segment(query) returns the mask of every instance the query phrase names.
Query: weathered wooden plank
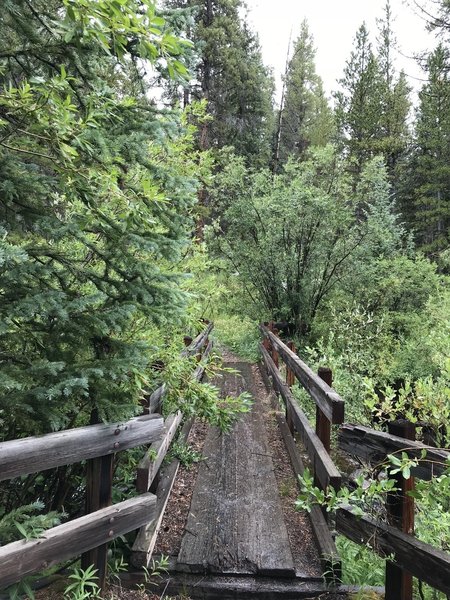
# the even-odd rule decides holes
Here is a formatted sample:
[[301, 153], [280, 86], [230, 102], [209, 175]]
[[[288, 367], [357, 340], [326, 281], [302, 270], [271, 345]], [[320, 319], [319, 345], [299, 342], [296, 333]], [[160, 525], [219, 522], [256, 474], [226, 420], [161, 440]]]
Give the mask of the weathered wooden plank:
[[174, 482], [179, 469], [180, 462], [175, 459], [165, 468], [157, 487], [156, 494], [157, 500], [154, 517], [150, 522], [141, 527], [132, 548], [130, 559], [132, 565], [136, 568], [148, 567], [150, 562], [157, 537]]
[[[342, 563], [328, 525], [320, 507], [314, 504], [311, 509], [309, 516], [321, 563], [324, 574], [327, 580], [339, 581], [342, 574]], [[284, 440], [292, 465], [297, 476], [303, 474], [304, 468], [298, 449], [286, 423], [282, 415], [278, 415], [280, 431]]]
[[[397, 452], [406, 452], [410, 458], [416, 458], [420, 459], [417, 467], [411, 470], [413, 476], [421, 479], [428, 480], [443, 473], [450, 455], [449, 451], [434, 448], [415, 441], [409, 441], [394, 435], [361, 426], [344, 424], [339, 430], [339, 447], [345, 451], [364, 460], [369, 463], [378, 464], [385, 461], [387, 455]], [[427, 451], [425, 460], [420, 458], [423, 449]]]
[[261, 344], [260, 349], [266, 366], [273, 380], [275, 386], [281, 395], [286, 404], [290, 417], [304, 444], [314, 468], [314, 472], [324, 489], [329, 485], [338, 490], [341, 485], [341, 475], [310, 423], [308, 419], [297, 403], [288, 386], [283, 380], [281, 374], [273, 362], [269, 354]]
[[438, 590], [448, 595], [450, 594], [450, 555], [398, 530], [394, 527], [373, 520], [367, 517], [356, 517], [348, 507], [337, 510], [336, 517], [336, 527], [338, 531], [356, 543], [370, 546], [377, 554], [387, 557], [394, 554], [396, 563], [416, 577]]
[[103, 424], [87, 426], [44, 435], [9, 441], [0, 443], [0, 481], [24, 475], [113, 453], [157, 440], [163, 431], [163, 419], [158, 415], [143, 415], [122, 423], [110, 425]]
[[[228, 435], [223, 435], [215, 428], [211, 428], [207, 436], [189, 516], [179, 555], [179, 568], [190, 572], [259, 573], [291, 576], [295, 573], [286, 529], [280, 505], [270, 452], [267, 441], [262, 410], [257, 395], [253, 393], [255, 402], [251, 412], [241, 418]], [[233, 363], [233, 367], [239, 370], [240, 374], [225, 373], [221, 383], [223, 395], [240, 393], [244, 388], [255, 392], [250, 365], [243, 363]]]
[[150, 414], [161, 411], [162, 402], [167, 393], [167, 387], [165, 383], [159, 387], [155, 390], [152, 393], [148, 398], [148, 408], [146, 409]]
[[148, 491], [167, 453], [169, 447], [177, 431], [182, 419], [182, 414], [179, 410], [175, 415], [168, 416], [164, 424], [165, 432], [162, 438], [152, 444], [139, 464], [137, 470], [137, 475], [136, 488], [139, 493], [144, 493]]
[[152, 494], [144, 494], [61, 525], [44, 532], [40, 538], [32, 540], [22, 540], [8, 544], [0, 548], [0, 588], [9, 586], [26, 576], [67, 560], [103, 543], [111, 541], [117, 537], [139, 527], [153, 517], [157, 498]]
[[[180, 464], [179, 459], [174, 459], [168, 466], [160, 480], [156, 491], [157, 503], [153, 518], [140, 529], [133, 545], [131, 553], [131, 563], [134, 567], [139, 568], [149, 565], [158, 534], [170, 495]], [[190, 419], [184, 424], [180, 434], [179, 439], [181, 443], [186, 443], [191, 429], [195, 419]]]
[[[341, 586], [336, 589], [330, 589], [324, 582], [312, 579], [252, 576], [209, 575], [205, 574], [197, 575], [171, 572], [167, 575], [162, 575], [160, 580], [147, 584], [142, 573], [128, 573], [121, 576], [122, 586], [134, 588], [138, 585], [145, 585], [150, 593], [163, 594], [171, 597], [186, 596], [193, 600], [236, 600], [240, 599], [253, 600], [311, 600], [315, 598], [322, 600], [349, 600], [349, 591], [354, 592], [358, 591], [356, 587]], [[376, 591], [382, 591], [378, 587]]]
[[192, 356], [198, 354], [201, 349], [205, 343], [215, 324], [211, 322], [192, 342], [186, 349], [182, 351], [181, 356], [187, 357], [188, 356]]
[[[312, 528], [319, 554], [323, 571], [328, 580], [332, 580], [339, 581], [342, 573], [342, 567], [341, 560], [327, 523], [319, 506], [315, 505], [311, 509], [309, 515]], [[277, 412], [277, 419], [280, 431], [294, 471], [297, 477], [303, 475], [305, 468], [300, 453], [292, 436], [284, 416]]]
[[273, 346], [279, 353], [285, 363], [304, 387], [327, 418], [333, 423], [343, 423], [344, 419], [344, 408], [345, 404], [342, 398], [317, 375], [292, 351], [276, 336], [265, 326], [261, 324], [260, 328], [264, 336], [268, 338]]

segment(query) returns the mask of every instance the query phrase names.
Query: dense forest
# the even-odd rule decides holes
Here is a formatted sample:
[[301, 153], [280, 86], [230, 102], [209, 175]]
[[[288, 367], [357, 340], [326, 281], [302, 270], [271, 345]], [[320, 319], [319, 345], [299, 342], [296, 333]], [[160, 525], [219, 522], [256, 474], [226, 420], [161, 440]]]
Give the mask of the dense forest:
[[[395, 414], [416, 422], [419, 439], [440, 447], [450, 447], [450, 1], [416, 2], [437, 44], [418, 58], [424, 77], [416, 98], [405, 74], [397, 69], [395, 24], [389, 0], [379, 17], [377, 32], [361, 24], [332, 98], [328, 98], [315, 64], [315, 43], [306, 21], [302, 23], [287, 62], [280, 105], [274, 102], [274, 78], [263, 62], [258, 38], [246, 21], [243, 0], [166, 0], [160, 5], [151, 0], [3, 0], [0, 24], [0, 442], [138, 415], [142, 398], [164, 380], [169, 389], [166, 411], [181, 408], [226, 429], [245, 407], [246, 398], [220, 402], [212, 385], [201, 386], [189, 379], [192, 363], [180, 358], [184, 334], [197, 335], [203, 319], [215, 320], [218, 340], [241, 356], [257, 361], [259, 321], [285, 321], [293, 329], [300, 355], [312, 366], [327, 365], [334, 370], [334, 386], [347, 403], [346, 421], [380, 427]], [[80, 511], [83, 494], [80, 464], [0, 484], [0, 544], [31, 535]], [[450, 475], [423, 484], [417, 526], [417, 536], [450, 552]], [[382, 574], [367, 551], [341, 539], [340, 551], [349, 558], [347, 582], [382, 585]], [[132, 488], [128, 473], [137, 460], [132, 451], [117, 467], [118, 497], [126, 497]], [[425, 590], [429, 600], [444, 596]]]

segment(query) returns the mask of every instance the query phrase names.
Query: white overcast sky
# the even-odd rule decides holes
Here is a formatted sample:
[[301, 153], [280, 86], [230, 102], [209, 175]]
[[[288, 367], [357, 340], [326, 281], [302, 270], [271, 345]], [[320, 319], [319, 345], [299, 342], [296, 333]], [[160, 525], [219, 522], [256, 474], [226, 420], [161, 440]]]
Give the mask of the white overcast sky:
[[[307, 19], [316, 47], [316, 66], [318, 74], [322, 77], [327, 95], [337, 88], [336, 80], [341, 78], [346, 61], [349, 57], [357, 30], [364, 20], [371, 34], [373, 44], [376, 44], [377, 29], [376, 20], [384, 15], [385, 0], [247, 0], [249, 22], [253, 30], [258, 33], [262, 49], [264, 63], [273, 69], [277, 85], [277, 98], [280, 98], [281, 74], [284, 70], [288, 43], [291, 30], [293, 41], [297, 37], [303, 19]], [[402, 0], [390, 0], [394, 19], [394, 27], [400, 52], [396, 58], [396, 66], [403, 69], [410, 78], [410, 84], [417, 89], [422, 83], [418, 80], [424, 76], [415, 61], [409, 57], [416, 53], [432, 48], [436, 45], [434, 36], [426, 32], [424, 19]]]

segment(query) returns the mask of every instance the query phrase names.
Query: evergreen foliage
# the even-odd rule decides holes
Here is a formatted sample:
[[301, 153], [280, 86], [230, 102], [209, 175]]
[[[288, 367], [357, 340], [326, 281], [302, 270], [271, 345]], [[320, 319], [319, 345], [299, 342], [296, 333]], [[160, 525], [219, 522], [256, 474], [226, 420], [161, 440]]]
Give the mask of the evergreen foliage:
[[355, 46], [344, 70], [344, 75], [340, 82], [341, 90], [335, 94], [337, 104], [336, 113], [340, 144], [346, 151], [353, 164], [352, 171], [357, 179], [361, 173], [364, 163], [376, 154], [383, 154], [395, 189], [397, 185], [397, 166], [400, 160], [406, 153], [409, 140], [407, 121], [410, 108], [409, 90], [404, 73], [396, 74], [393, 58], [396, 42], [392, 27], [392, 15], [389, 0], [385, 7], [385, 18], [379, 20], [379, 36], [377, 54], [373, 51], [366, 25], [362, 25], [356, 35]]
[[3, 35], [1, 43], [0, 154], [1, 206], [0, 337], [0, 412], [3, 439], [78, 425], [92, 418], [110, 419], [132, 414], [147, 380], [145, 323], [161, 323], [180, 318], [184, 303], [171, 262], [177, 259], [187, 242], [196, 195], [195, 172], [200, 159], [193, 149], [193, 132], [176, 113], [161, 114], [148, 98], [144, 80], [137, 75], [137, 60], [150, 59], [155, 68], [169, 69], [174, 75], [185, 72], [181, 59], [183, 43], [170, 34], [152, 2], [129, 0], [119, 2], [56, 0], [33, 2], [5, 2], [1, 17]]
[[359, 29], [356, 35], [354, 48], [344, 70], [344, 76], [339, 82], [342, 89], [334, 95], [337, 103], [336, 115], [340, 140], [343, 146], [347, 149], [349, 157], [354, 163], [355, 172], [357, 176], [361, 173], [364, 162], [374, 155], [379, 149], [376, 144], [380, 137], [380, 125], [382, 110], [380, 101], [381, 85], [379, 67], [369, 39], [369, 33], [364, 23]]
[[427, 65], [428, 80], [419, 93], [420, 103], [417, 116], [415, 153], [412, 160], [410, 177], [412, 193], [413, 225], [416, 232], [418, 245], [428, 254], [438, 259], [441, 253], [449, 248], [450, 238], [450, 99], [449, 50], [441, 43], [430, 56]]
[[194, 9], [194, 20], [190, 34], [196, 46], [199, 57], [196, 69], [196, 80], [189, 85], [190, 96], [197, 99], [206, 99], [208, 104], [208, 113], [213, 118], [204, 124], [200, 133], [200, 147], [219, 149], [224, 146], [232, 146], [237, 154], [244, 156], [249, 163], [261, 166], [267, 164], [269, 158], [272, 121], [272, 110], [271, 101], [273, 90], [273, 82], [262, 61], [258, 38], [249, 28], [247, 23], [241, 18], [243, 4], [241, 0], [169, 0], [168, 6]]
[[307, 22], [303, 21], [300, 34], [294, 44], [293, 53], [288, 66], [285, 83], [286, 87], [285, 101], [280, 118], [280, 125], [278, 158], [279, 164], [284, 164], [289, 156], [302, 158], [309, 147], [324, 146], [330, 142], [333, 129], [333, 123], [332, 114], [325, 96], [321, 78], [317, 75], [315, 65], [315, 51], [312, 37], [309, 32]]

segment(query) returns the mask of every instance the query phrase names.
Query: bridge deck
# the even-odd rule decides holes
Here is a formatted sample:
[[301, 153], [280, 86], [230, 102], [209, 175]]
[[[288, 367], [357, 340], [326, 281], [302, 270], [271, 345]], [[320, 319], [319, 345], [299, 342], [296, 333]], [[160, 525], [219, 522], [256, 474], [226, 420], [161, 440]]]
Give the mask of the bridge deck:
[[256, 574], [269, 576], [321, 578], [320, 570], [312, 574], [310, 564], [305, 574], [299, 573], [294, 563], [276, 481], [271, 451], [267, 439], [265, 421], [268, 417], [257, 391], [250, 364], [245, 363], [234, 363], [237, 374], [225, 374], [221, 385], [223, 394], [235, 394], [245, 390], [251, 392], [254, 400], [252, 411], [239, 420], [229, 435], [223, 435], [215, 428], [210, 429], [205, 443], [203, 456], [178, 559], [177, 569], [193, 573], [218, 573], [240, 575]]

